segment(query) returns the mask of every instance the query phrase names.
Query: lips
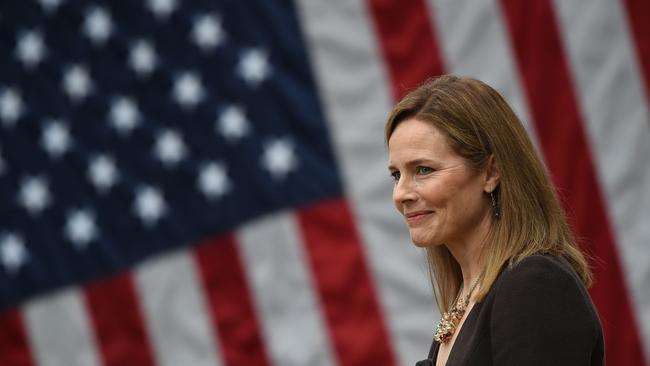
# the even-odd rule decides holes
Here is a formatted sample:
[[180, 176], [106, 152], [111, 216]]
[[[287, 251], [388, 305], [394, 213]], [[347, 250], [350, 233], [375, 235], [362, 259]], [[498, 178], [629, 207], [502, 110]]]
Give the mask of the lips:
[[410, 224], [415, 224], [421, 221], [427, 217], [428, 215], [432, 213], [432, 211], [416, 211], [412, 212], [406, 213], [404, 215], [406, 219], [406, 221]]

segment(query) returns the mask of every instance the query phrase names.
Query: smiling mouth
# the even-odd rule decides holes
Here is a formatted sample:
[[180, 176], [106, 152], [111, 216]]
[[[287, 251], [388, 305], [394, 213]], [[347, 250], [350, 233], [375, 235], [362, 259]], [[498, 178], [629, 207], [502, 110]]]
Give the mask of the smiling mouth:
[[433, 212], [430, 211], [422, 211], [418, 212], [415, 212], [406, 214], [405, 217], [408, 224], [415, 224], [421, 221], [427, 216]]

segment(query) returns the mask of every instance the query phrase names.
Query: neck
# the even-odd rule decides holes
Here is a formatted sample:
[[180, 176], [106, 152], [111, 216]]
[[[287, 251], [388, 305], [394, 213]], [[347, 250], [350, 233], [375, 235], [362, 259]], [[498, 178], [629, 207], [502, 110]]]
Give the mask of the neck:
[[448, 249], [459, 264], [461, 269], [463, 280], [463, 286], [461, 293], [466, 294], [470, 289], [473, 284], [477, 281], [483, 270], [483, 264], [481, 258], [481, 250], [490, 228], [490, 217], [485, 217], [476, 227], [476, 229], [471, 232], [462, 240], [447, 244]]
[[[463, 279], [463, 287], [461, 290], [461, 294], [466, 294], [478, 279], [482, 271], [482, 266], [480, 262], [480, 247], [478, 244], [477, 247], [467, 248], [468, 250], [461, 251], [457, 250], [450, 250], [460, 265]], [[457, 255], [456, 252], [461, 252], [462, 255]]]

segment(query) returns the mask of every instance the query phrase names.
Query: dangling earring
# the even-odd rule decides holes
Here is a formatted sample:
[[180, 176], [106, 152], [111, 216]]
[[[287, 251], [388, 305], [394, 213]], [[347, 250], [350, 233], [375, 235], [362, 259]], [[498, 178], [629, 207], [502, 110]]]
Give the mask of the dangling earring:
[[491, 198], [491, 203], [494, 214], [494, 215], [497, 220], [500, 219], [500, 211], [495, 198], [494, 193], [493, 191], [489, 193], [489, 194]]

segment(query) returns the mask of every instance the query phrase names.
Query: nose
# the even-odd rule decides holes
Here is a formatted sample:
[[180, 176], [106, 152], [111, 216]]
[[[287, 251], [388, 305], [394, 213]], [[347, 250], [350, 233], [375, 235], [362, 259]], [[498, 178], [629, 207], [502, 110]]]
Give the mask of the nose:
[[417, 196], [413, 186], [413, 182], [407, 178], [401, 177], [395, 184], [393, 188], [393, 200], [395, 205], [397, 209], [401, 212], [404, 205], [416, 200]]

